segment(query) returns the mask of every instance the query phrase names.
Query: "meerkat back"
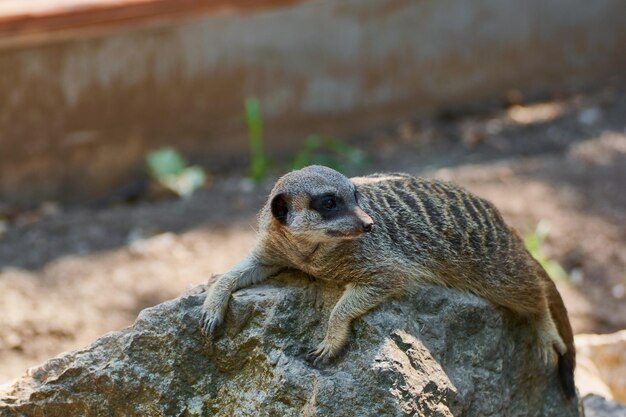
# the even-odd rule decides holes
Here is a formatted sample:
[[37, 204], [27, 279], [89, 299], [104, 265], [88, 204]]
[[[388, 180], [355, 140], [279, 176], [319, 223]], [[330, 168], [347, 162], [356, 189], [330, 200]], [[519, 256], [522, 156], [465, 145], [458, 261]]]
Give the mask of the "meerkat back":
[[542, 359], [550, 365], [557, 361], [561, 383], [568, 398], [576, 396], [573, 375], [575, 365], [575, 351], [572, 331], [564, 304], [554, 284], [540, 265], [532, 257], [515, 231], [506, 224], [498, 210], [490, 203], [453, 184], [431, 179], [419, 178], [404, 174], [376, 174], [371, 176], [352, 178], [358, 189], [363, 210], [371, 215], [376, 225], [374, 232], [363, 237], [363, 244], [372, 248], [383, 248], [399, 260], [409, 260], [404, 272], [408, 279], [469, 291], [518, 314], [530, 317], [537, 328]]

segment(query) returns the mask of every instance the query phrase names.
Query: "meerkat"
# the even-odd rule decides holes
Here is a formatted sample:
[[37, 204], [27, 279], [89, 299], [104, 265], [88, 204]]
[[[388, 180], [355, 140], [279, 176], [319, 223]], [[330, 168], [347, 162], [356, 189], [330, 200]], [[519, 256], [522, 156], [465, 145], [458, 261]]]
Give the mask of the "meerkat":
[[471, 292], [530, 320], [536, 329], [539, 353], [546, 366], [556, 366], [564, 393], [569, 399], [576, 396], [574, 381], [575, 353], [572, 331], [564, 304], [554, 284], [540, 265], [530, 254], [515, 231], [507, 225], [494, 205], [453, 184], [433, 179], [416, 178], [405, 174], [377, 174], [349, 179], [335, 170], [321, 166], [310, 166], [287, 174], [277, 181], [259, 216], [259, 231], [256, 245], [245, 259], [217, 278], [208, 289], [200, 324], [203, 333], [210, 337], [223, 322], [231, 293], [276, 275], [287, 268], [300, 270], [318, 279], [332, 281], [345, 285], [345, 290], [331, 312], [324, 339], [307, 356], [314, 366], [326, 363], [340, 352], [348, 341], [351, 322], [389, 298], [403, 294], [411, 283], [429, 283]]

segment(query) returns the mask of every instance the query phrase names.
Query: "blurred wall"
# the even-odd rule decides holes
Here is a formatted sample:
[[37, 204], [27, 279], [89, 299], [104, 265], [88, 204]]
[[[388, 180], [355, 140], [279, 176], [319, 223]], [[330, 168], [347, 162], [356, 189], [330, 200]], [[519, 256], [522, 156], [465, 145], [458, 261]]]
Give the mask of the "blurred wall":
[[446, 106], [454, 106], [501, 96], [507, 89], [535, 90], [570, 83], [585, 84], [609, 75], [626, 72], [626, 2], [622, 0], [554, 0], [550, 1], [476, 0], [470, 2], [445, 0], [312, 0], [289, 6], [188, 16], [165, 23], [131, 24], [98, 30], [83, 29], [30, 39], [4, 34], [0, 41], [0, 198], [20, 205], [50, 199], [74, 201], [100, 196], [141, 172], [145, 151], [163, 144], [174, 144], [194, 160], [211, 163], [217, 167], [246, 159], [247, 139], [242, 113], [244, 97], [255, 94], [261, 101], [269, 150], [281, 151], [298, 147], [298, 140], [313, 132], [334, 133], [363, 130], [385, 120], [413, 117]]

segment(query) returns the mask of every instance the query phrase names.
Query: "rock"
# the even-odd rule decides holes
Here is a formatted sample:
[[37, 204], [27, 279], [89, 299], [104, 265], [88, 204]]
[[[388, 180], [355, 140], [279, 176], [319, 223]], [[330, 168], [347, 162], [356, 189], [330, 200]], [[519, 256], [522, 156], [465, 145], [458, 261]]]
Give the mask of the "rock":
[[578, 361], [581, 365], [575, 379], [579, 382], [579, 387], [583, 395], [590, 393], [599, 394], [609, 399], [626, 402], [626, 330], [610, 334], [592, 334], [576, 335], [575, 342], [578, 354]]
[[581, 110], [578, 115], [578, 120], [580, 124], [589, 126], [597, 123], [602, 117], [602, 113], [600, 109], [596, 107], [590, 107]]
[[585, 412], [585, 417], [626, 417], [626, 405], [611, 401], [597, 395], [586, 395], [583, 400]]
[[142, 311], [132, 327], [105, 335], [84, 349], [64, 354], [30, 370], [0, 394], [0, 416], [7, 416], [386, 416], [579, 416], [577, 401], [564, 400], [554, 372], [546, 370], [533, 347], [534, 335], [527, 322], [495, 308], [478, 297], [439, 287], [425, 287], [402, 299], [388, 302], [354, 323], [351, 340], [344, 354], [325, 368], [315, 370], [302, 357], [322, 339], [330, 310], [341, 294], [337, 287], [310, 282], [302, 277], [284, 275], [277, 280], [238, 291], [232, 297], [224, 331], [213, 345], [199, 333], [198, 322], [203, 295], [187, 295]]

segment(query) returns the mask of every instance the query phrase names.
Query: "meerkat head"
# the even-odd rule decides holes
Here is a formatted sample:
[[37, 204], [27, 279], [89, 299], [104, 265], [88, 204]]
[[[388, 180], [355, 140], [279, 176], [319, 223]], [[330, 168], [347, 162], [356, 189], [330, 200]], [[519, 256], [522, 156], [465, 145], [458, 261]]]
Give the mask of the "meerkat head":
[[288, 233], [315, 243], [357, 238], [365, 232], [371, 231], [373, 224], [373, 219], [358, 206], [358, 191], [356, 187], [347, 177], [332, 169], [321, 166], [311, 166], [286, 174], [278, 180], [271, 193], [268, 203], [272, 218], [271, 221], [275, 222]]

